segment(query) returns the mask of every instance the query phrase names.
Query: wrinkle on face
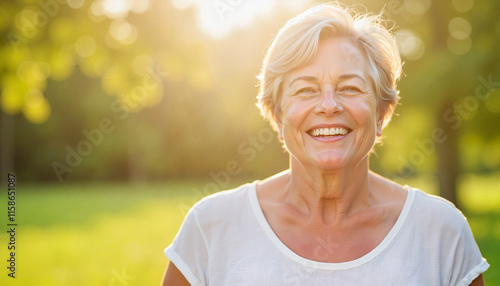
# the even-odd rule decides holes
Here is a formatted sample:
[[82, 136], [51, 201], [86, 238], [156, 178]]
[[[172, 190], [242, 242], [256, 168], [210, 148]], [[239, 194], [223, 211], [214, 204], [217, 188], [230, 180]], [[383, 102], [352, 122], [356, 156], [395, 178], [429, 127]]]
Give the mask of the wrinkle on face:
[[[288, 73], [284, 78], [282, 87], [283, 91], [280, 101], [281, 116], [279, 120], [281, 132], [284, 136], [287, 149], [293, 149], [291, 156], [304, 157], [306, 150], [306, 132], [314, 122], [328, 121], [335, 122], [332, 116], [336, 116], [343, 121], [348, 122], [355, 127], [355, 146], [345, 148], [356, 148], [370, 151], [377, 132], [377, 107], [377, 101], [374, 91], [372, 81], [368, 74], [366, 55], [350, 40], [340, 39], [329, 39], [321, 42], [316, 55], [309, 63]], [[324, 114], [320, 119], [317, 115], [325, 110], [326, 106], [330, 109], [332, 114]]]

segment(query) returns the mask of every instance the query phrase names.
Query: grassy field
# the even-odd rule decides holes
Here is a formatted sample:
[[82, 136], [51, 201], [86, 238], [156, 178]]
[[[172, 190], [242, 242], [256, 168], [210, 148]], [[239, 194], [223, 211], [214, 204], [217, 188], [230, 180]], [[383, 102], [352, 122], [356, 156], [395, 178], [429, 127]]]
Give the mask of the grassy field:
[[[137, 185], [115, 184], [97, 184], [81, 185], [57, 184], [37, 186], [27, 186], [19, 185], [17, 193], [16, 279], [7, 277], [7, 265], [8, 251], [5, 243], [8, 238], [6, 231], [6, 220], [2, 219], [0, 238], [2, 242], [0, 249], [0, 285], [20, 285], [27, 286], [48, 285], [52, 286], [63, 285], [159, 285], [167, 260], [162, 251], [172, 241], [188, 208], [203, 195], [199, 191], [205, 182], [195, 182], [183, 181], [159, 184]], [[464, 183], [484, 184], [480, 196], [461, 191], [460, 196], [469, 210], [466, 214], [483, 255], [488, 259], [491, 269], [484, 274], [488, 285], [500, 285], [500, 214], [500, 199], [497, 180], [481, 180], [473, 177]], [[5, 206], [6, 202], [3, 197], [0, 203]]]

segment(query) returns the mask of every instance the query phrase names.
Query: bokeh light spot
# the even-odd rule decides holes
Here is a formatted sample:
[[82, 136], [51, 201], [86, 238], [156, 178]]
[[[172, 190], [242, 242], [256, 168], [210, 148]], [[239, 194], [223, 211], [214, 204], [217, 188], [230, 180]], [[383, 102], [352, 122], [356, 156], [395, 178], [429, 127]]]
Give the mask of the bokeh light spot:
[[15, 114], [19, 112], [22, 108], [24, 104], [24, 97], [23, 95], [27, 89], [26, 85], [21, 82], [17, 77], [13, 76], [8, 76], [2, 79], [1, 101], [2, 110], [9, 114]]
[[431, 0], [404, 0], [404, 6], [407, 11], [412, 14], [417, 15], [421, 15], [425, 13], [430, 7], [431, 4]]
[[123, 41], [124, 40], [130, 35], [131, 31], [131, 26], [126, 20], [122, 19], [117, 19], [112, 22], [110, 26], [110, 32], [112, 37], [119, 41]]
[[127, 80], [127, 76], [125, 71], [121, 67], [116, 64], [112, 64], [104, 73], [102, 79], [102, 84], [105, 91], [109, 94], [115, 94], [113, 95], [124, 93], [128, 90], [128, 86], [126, 86]]
[[472, 29], [472, 27], [470, 23], [465, 19], [460, 17], [454, 17], [456, 18], [451, 19], [448, 26], [449, 31], [450, 35], [456, 39], [461, 40], [463, 40], [469, 37], [471, 33]]
[[67, 0], [67, 2], [68, 6], [74, 9], [76, 9], [80, 8], [84, 5], [85, 1], [86, 0]]
[[137, 13], [142, 13], [147, 11], [151, 5], [149, 0], [137, 0], [133, 1], [131, 6], [130, 9], [132, 12]]
[[472, 45], [472, 41], [470, 37], [465, 38], [460, 40], [455, 38], [450, 35], [449, 34], [447, 41], [447, 46], [448, 48], [453, 54], [460, 55], [466, 54], [470, 50]]
[[127, 0], [103, 0], [102, 3], [103, 8], [106, 15], [111, 18], [122, 18], [127, 16], [129, 10], [131, 5], [131, 1]]
[[15, 19], [15, 24], [17, 29], [23, 37], [30, 39], [34, 38], [38, 35], [41, 30], [40, 27], [44, 27], [48, 22], [48, 18], [46, 14], [31, 6], [29, 6], [17, 13]]
[[96, 15], [93, 10], [92, 8], [95, 7], [94, 3], [96, 3], [95, 1], [87, 12], [88, 18], [93, 22], [94, 22], [98, 23], [103, 21], [106, 20], [106, 16], [102, 13], [100, 15]]
[[125, 20], [123, 19], [115, 19], [111, 24], [109, 30], [110, 35], [116, 40], [120, 42], [122, 44], [127, 44], [125, 45], [131, 44], [136, 40], [137, 36], [137, 31], [136, 27]]
[[493, 113], [500, 113], [500, 90], [498, 89], [494, 89], [490, 94], [488, 98], [486, 98], [485, 103], [487, 110]]
[[96, 1], [91, 4], [90, 10], [92, 13], [93, 14], [97, 16], [103, 16], [105, 13], [104, 7], [100, 1]]
[[42, 123], [46, 121], [50, 114], [50, 106], [47, 101], [44, 97], [42, 93], [37, 89], [30, 89], [25, 96], [25, 105], [23, 109], [23, 113], [26, 119], [33, 123], [38, 124]]
[[[487, 144], [482, 146], [483, 148], [482, 159], [482, 163], [487, 167], [495, 169], [496, 167], [497, 169], [500, 164], [500, 151], [498, 147], [500, 143], [500, 137], [497, 137], [491, 141]], [[497, 199], [495, 204], [495, 208], [491, 208], [498, 210], [500, 206], [500, 195], [497, 195]], [[494, 203], [494, 201], [490, 201], [489, 203]]]
[[17, 67], [17, 75], [19, 79], [28, 84], [35, 87], [42, 88], [44, 87], [46, 78], [50, 75], [50, 67], [47, 63], [43, 62], [38, 63], [30, 61], [24, 61]]
[[[247, 26], [253, 22], [256, 18], [270, 13], [277, 5], [276, 1], [244, 1], [240, 0], [224, 1], [217, 0], [215, 1], [195, 1], [199, 13], [198, 16], [198, 24], [201, 29], [213, 37], [217, 38], [221, 38], [227, 35], [234, 28]], [[300, 1], [287, 1], [290, 2], [302, 2]]]
[[29, 83], [31, 78], [32, 67], [34, 63], [30, 61], [23, 61], [22, 63], [18, 65], [17, 70], [17, 75], [19, 79], [26, 83]]
[[425, 45], [421, 39], [409, 30], [403, 29], [395, 33], [396, 38], [397, 38], [401, 54], [406, 58], [410, 60], [416, 60], [420, 59], [423, 55], [425, 51]]
[[472, 8], [474, 5], [474, 0], [452, 0], [452, 4], [456, 11], [464, 13], [467, 12], [472, 9]]
[[96, 44], [95, 40], [91, 37], [86, 35], [78, 38], [75, 44], [75, 50], [78, 55], [82, 57], [89, 57], [93, 55], [95, 53], [96, 49]]
[[49, 62], [51, 69], [51, 78], [57, 80], [63, 80], [69, 77], [73, 71], [74, 67], [74, 60], [73, 53], [74, 55], [74, 50], [73, 46], [69, 45], [64, 45], [66, 46], [61, 47], [57, 53], [53, 53], [50, 59], [49, 58]]
[[49, 77], [51, 73], [51, 69], [49, 64], [43, 61], [36, 63], [36, 75], [37, 75], [39, 80], [43, 80], [44, 81]]

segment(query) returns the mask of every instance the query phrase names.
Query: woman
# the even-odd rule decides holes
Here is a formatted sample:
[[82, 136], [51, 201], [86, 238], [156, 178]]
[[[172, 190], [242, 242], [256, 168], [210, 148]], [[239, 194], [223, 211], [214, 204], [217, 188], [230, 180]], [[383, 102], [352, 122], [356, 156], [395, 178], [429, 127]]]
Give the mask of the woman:
[[490, 266], [481, 256], [465, 218], [451, 203], [407, 186], [403, 187], [369, 171], [369, 154], [391, 117], [398, 100], [397, 81], [401, 72], [401, 61], [394, 39], [378, 16], [356, 15], [346, 8], [331, 4], [322, 4], [311, 8], [288, 22], [277, 35], [267, 53], [260, 78], [259, 106], [265, 118], [269, 119], [290, 155], [290, 169], [270, 178], [206, 197], [190, 210], [175, 240], [164, 252], [171, 261], [162, 285], [483, 285], [482, 273]]

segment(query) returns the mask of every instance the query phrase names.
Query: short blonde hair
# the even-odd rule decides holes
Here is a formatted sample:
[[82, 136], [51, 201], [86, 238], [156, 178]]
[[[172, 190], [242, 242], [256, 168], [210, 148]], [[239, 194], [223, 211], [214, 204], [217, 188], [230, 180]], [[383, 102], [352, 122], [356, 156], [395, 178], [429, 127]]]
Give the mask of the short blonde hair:
[[343, 7], [339, 4], [328, 3], [316, 5], [288, 21], [280, 30], [270, 46], [264, 59], [260, 75], [258, 76], [260, 89], [257, 104], [264, 118], [269, 120], [274, 129], [278, 131], [278, 121], [281, 115], [280, 103], [283, 91], [281, 86], [286, 74], [294, 69], [305, 65], [315, 56], [320, 41], [329, 38], [345, 38], [351, 40], [365, 55], [368, 61], [368, 73], [373, 83], [377, 102], [378, 112], [384, 115], [383, 128], [389, 122], [399, 99], [399, 91], [395, 89], [400, 76], [402, 67], [400, 54], [394, 37], [380, 15], [372, 15], [365, 13], [358, 13], [351, 7]]

